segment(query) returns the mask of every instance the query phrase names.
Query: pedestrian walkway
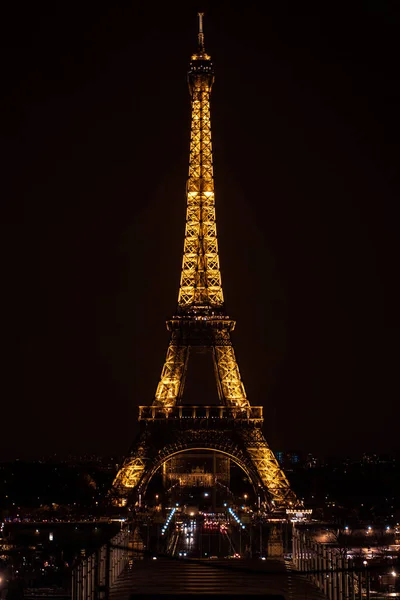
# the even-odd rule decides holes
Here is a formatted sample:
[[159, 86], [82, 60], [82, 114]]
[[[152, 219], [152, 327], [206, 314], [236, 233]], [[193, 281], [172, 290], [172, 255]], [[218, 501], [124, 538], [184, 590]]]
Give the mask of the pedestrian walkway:
[[290, 562], [251, 560], [205, 560], [186, 559], [182, 560], [159, 558], [155, 560], [137, 560], [123, 572], [111, 590], [109, 600], [138, 600], [146, 598], [162, 599], [173, 598], [179, 595], [197, 598], [228, 597], [235, 596], [236, 600], [249, 597], [261, 596], [266, 600], [326, 600], [325, 596], [302, 575], [293, 570]]

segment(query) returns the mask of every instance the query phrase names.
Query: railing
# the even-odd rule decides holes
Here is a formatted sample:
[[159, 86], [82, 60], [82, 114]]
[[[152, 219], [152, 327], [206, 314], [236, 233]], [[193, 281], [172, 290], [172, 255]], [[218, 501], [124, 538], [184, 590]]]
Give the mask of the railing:
[[338, 548], [325, 545], [314, 541], [309, 534], [294, 527], [292, 541], [292, 557], [294, 565], [298, 571], [303, 573], [312, 583], [322, 591], [329, 600], [352, 600], [361, 599], [365, 589], [366, 598], [369, 599], [370, 593], [370, 573], [358, 565], [353, 560], [349, 559]]
[[263, 407], [259, 406], [252, 406], [243, 409], [224, 405], [205, 406], [185, 405], [180, 405], [172, 407], [139, 406], [139, 420], [148, 420], [152, 421], [156, 420], [201, 419], [208, 419], [212, 420], [223, 419], [232, 419], [242, 421], [263, 421]]
[[130, 551], [133, 539], [133, 534], [127, 526], [88, 557], [80, 562], [72, 571], [72, 600], [107, 600], [110, 588], [117, 578], [128, 564]]

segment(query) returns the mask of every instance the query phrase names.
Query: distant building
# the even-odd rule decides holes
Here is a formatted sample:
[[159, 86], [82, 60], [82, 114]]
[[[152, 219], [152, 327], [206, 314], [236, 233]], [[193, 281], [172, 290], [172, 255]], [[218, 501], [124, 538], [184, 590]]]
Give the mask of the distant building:
[[276, 454], [277, 459], [280, 465], [281, 465], [285, 468], [289, 468], [289, 469], [295, 465], [300, 465], [300, 456], [298, 452], [290, 451], [291, 452], [277, 451]]

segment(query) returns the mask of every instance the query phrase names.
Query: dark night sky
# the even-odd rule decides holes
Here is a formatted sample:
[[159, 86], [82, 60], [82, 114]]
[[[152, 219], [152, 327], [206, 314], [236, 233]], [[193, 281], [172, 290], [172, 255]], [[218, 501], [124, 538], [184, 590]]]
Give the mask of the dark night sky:
[[255, 3], [210, 2], [210, 7], [189, 2], [136, 7], [109, 3], [75, 7], [59, 2], [49, 9], [16, 5], [2, 16], [2, 122], [1, 141], [3, 180], [2, 258], [3, 342], [0, 459], [56, 452], [124, 454], [136, 433], [137, 405], [151, 403], [168, 344], [165, 322], [175, 311], [183, 245], [190, 109], [185, 73], [191, 53], [196, 47], [196, 11], [205, 6], [205, 40], [216, 70], [212, 109], [218, 231], [223, 282], [228, 313], [238, 321], [233, 340], [250, 402], [265, 405], [265, 431], [272, 448], [342, 454], [399, 451], [398, 312], [399, 73], [397, 58], [400, 20], [395, 2], [280, 4], [262, 14]]

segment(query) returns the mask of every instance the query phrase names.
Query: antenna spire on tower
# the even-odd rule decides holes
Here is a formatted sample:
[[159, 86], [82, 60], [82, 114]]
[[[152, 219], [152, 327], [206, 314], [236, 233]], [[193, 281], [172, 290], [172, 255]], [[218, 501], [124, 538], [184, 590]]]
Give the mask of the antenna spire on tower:
[[198, 13], [199, 21], [199, 28], [198, 39], [199, 49], [200, 51], [204, 51], [204, 42], [203, 23], [203, 19], [204, 13]]

